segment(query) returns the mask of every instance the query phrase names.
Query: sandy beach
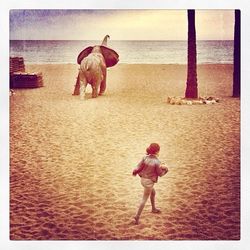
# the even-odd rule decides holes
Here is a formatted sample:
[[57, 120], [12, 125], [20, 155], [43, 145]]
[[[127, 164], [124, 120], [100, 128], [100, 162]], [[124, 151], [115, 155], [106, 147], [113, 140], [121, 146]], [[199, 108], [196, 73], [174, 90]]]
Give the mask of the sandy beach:
[[[91, 100], [91, 87], [87, 87], [87, 100], [80, 100], [79, 96], [72, 95], [79, 66], [72, 64], [26, 65], [26, 70], [34, 72], [39, 71], [43, 73], [44, 87], [35, 89], [15, 89], [15, 95], [10, 96], [10, 240], [209, 240], [240, 240], [240, 99], [231, 97], [233, 65], [198, 65], [198, 86], [200, 95], [218, 97], [221, 102], [211, 105], [171, 105], [166, 103], [167, 96], [184, 96], [186, 84], [186, 65], [132, 65], [120, 64], [108, 70], [107, 89], [105, 95]], [[145, 149], [152, 142], [160, 143], [161, 149], [159, 158], [169, 166], [169, 173], [160, 179], [155, 186], [157, 206], [161, 209], [162, 214], [152, 214], [149, 200], [146, 205], [139, 225], [134, 225], [133, 220], [143, 193], [139, 177], [132, 177], [132, 171], [145, 153]]]

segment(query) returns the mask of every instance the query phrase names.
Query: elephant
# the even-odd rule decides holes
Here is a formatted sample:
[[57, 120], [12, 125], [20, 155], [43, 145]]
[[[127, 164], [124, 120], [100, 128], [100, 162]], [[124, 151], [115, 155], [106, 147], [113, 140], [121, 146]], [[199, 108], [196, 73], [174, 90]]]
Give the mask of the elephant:
[[77, 58], [77, 62], [80, 66], [76, 84], [73, 95], [79, 95], [84, 99], [87, 85], [89, 83], [92, 87], [92, 98], [96, 98], [98, 95], [102, 95], [106, 90], [106, 86], [107, 68], [113, 66], [117, 64], [119, 60], [119, 55], [113, 50], [107, 47], [107, 39], [111, 37], [107, 34], [102, 41], [101, 45], [90, 46], [81, 51]]

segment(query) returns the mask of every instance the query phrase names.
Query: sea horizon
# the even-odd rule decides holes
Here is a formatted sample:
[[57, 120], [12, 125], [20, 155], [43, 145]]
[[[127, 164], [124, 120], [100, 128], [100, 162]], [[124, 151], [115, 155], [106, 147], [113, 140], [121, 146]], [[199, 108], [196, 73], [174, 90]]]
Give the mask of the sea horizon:
[[[108, 40], [108, 46], [116, 51], [119, 55], [119, 63], [124, 64], [187, 64], [187, 40]], [[21, 40], [11, 39], [9, 43], [9, 56], [22, 56], [27, 64], [59, 64], [76, 63], [76, 59], [78, 55], [84, 48], [102, 43], [100, 40], [32, 40]], [[233, 40], [197, 40], [197, 64], [233, 64]]]

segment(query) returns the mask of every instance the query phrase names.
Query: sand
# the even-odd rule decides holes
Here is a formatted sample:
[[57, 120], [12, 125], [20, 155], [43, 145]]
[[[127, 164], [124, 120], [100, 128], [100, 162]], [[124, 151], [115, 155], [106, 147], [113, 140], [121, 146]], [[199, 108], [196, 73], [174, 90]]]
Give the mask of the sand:
[[[42, 71], [45, 86], [37, 89], [15, 89], [15, 95], [10, 96], [10, 239], [15, 240], [203, 240], [240, 240], [240, 99], [231, 97], [233, 65], [199, 65], [198, 70], [199, 95], [210, 95], [220, 98], [220, 102], [212, 105], [171, 105], [166, 103], [167, 96], [183, 96], [185, 91], [186, 73], [186, 65], [129, 65], [121, 64], [109, 69], [106, 95], [91, 100], [91, 88], [87, 87], [87, 100], [80, 100], [78, 96], [72, 96], [78, 66], [70, 64], [62, 65], [26, 65], [26, 71]], [[140, 177], [132, 177], [132, 170], [142, 158], [146, 148], [152, 142], [157, 142], [161, 145], [160, 159], [169, 165], [169, 173], [160, 179], [155, 186], [157, 207], [161, 208], [162, 214], [151, 214], [150, 201], [145, 206], [139, 226], [132, 223], [144, 190], [140, 183]]]

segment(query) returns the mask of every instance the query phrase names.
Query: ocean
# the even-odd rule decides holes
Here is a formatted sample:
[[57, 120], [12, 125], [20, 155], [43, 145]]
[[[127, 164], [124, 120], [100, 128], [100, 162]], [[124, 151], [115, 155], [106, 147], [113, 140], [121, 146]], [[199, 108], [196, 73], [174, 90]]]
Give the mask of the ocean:
[[[120, 60], [119, 63], [132, 64], [187, 64], [187, 41], [149, 41], [151, 40], [143, 41], [112, 41], [112, 40], [108, 42], [108, 46], [116, 51], [119, 55]], [[10, 40], [10, 56], [22, 56], [26, 64], [67, 63], [76, 63], [76, 58], [81, 50], [91, 45], [95, 45], [100, 43], [100, 41], [60, 40]], [[233, 40], [211, 40], [204, 41], [197, 40], [197, 64], [211, 64], [215, 63], [224, 64], [233, 64]]]

